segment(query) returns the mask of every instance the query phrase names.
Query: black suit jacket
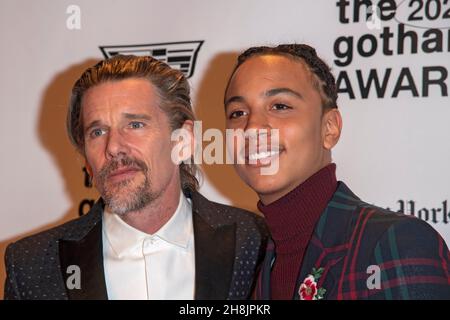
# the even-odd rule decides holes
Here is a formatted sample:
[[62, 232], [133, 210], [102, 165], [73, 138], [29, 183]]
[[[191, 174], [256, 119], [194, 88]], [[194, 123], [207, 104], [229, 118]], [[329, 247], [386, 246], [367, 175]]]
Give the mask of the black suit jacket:
[[[6, 250], [5, 259], [7, 274], [4, 299], [108, 299], [103, 266], [102, 215], [104, 204], [101, 198], [86, 215], [57, 227], [23, 239], [9, 245]], [[196, 192], [187, 195], [192, 199], [195, 248], [195, 299], [247, 299], [252, 291], [256, 267], [263, 255], [267, 232], [263, 219], [252, 213], [236, 208], [212, 202], [208, 200]], [[81, 289], [69, 289], [66, 285], [73, 271], [67, 270], [70, 265], [79, 266], [81, 273]]]

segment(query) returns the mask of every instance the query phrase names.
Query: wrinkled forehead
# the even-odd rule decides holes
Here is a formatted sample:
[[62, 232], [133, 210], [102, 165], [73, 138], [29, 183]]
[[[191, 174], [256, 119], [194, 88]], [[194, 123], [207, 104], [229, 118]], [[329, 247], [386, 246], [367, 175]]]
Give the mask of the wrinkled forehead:
[[129, 80], [124, 80], [102, 83], [88, 89], [85, 93], [82, 99], [81, 114], [82, 127], [86, 126], [86, 122], [90, 121], [94, 118], [98, 120], [115, 115], [141, 115], [145, 114], [150, 116], [159, 118], [162, 112], [159, 107], [160, 99], [150, 82], [144, 79], [133, 79]]
[[110, 80], [99, 83], [87, 89], [84, 93], [81, 101], [82, 107], [93, 104], [95, 105], [99, 105], [111, 103], [125, 103], [130, 102], [144, 104], [152, 104], [159, 103], [160, 99], [160, 95], [156, 87], [148, 80], [141, 78], [127, 78], [129, 79], [114, 80]]
[[149, 97], [154, 98], [159, 96], [159, 91], [155, 85], [148, 79], [137, 77], [131, 77], [127, 78], [121, 79], [104, 80], [84, 90], [82, 103], [88, 96], [90, 100], [98, 100], [110, 98], [122, 98], [128, 96], [140, 98]]

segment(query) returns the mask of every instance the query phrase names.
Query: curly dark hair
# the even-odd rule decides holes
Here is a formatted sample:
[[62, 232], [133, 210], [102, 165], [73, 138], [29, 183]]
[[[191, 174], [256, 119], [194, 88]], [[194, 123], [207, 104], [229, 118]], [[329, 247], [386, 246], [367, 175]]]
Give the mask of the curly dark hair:
[[330, 68], [317, 54], [314, 48], [305, 44], [281, 44], [275, 47], [262, 46], [249, 48], [239, 55], [237, 63], [228, 81], [227, 89], [234, 74], [243, 63], [254, 56], [269, 55], [278, 55], [285, 56], [289, 58], [299, 59], [312, 74], [313, 86], [319, 93], [322, 99], [322, 105], [323, 109], [337, 108], [337, 98], [338, 98], [335, 78], [331, 72]]

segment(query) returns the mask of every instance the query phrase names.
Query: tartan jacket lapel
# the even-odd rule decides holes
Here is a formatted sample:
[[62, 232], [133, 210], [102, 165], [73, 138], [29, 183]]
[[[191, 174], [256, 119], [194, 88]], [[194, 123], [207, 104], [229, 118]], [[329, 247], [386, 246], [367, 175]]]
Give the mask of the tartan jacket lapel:
[[260, 265], [258, 270], [256, 274], [257, 276], [252, 298], [255, 300], [271, 300], [270, 278], [271, 270], [275, 257], [275, 246], [273, 240], [269, 237], [266, 247], [265, 257]]
[[[339, 182], [338, 187], [327, 207], [321, 215], [317, 223], [311, 239], [306, 250], [297, 282], [294, 299], [299, 299], [298, 291], [301, 284], [306, 277], [312, 272], [313, 268], [325, 268], [317, 285], [327, 290], [324, 297], [326, 299], [332, 298], [337, 295], [338, 283], [343, 267], [343, 263], [344, 257], [348, 254], [349, 242], [351, 239], [351, 232], [355, 223], [353, 218], [353, 214], [360, 200], [350, 190], [343, 182]], [[254, 294], [254, 298], [258, 300], [266, 300], [270, 299], [270, 272], [275, 255], [273, 242], [269, 241], [266, 251], [266, 255], [258, 273], [256, 286]], [[342, 230], [347, 230], [344, 232], [339, 232]]]
[[360, 200], [343, 182], [339, 182], [338, 187], [327, 207], [321, 215], [312, 236], [304, 256], [296, 287], [294, 299], [299, 299], [298, 293], [300, 286], [303, 282], [312, 272], [313, 268], [323, 268], [323, 272], [317, 283], [318, 288], [324, 288], [326, 292], [323, 299], [334, 299], [337, 295], [339, 278], [342, 272], [345, 256], [348, 254], [349, 244], [351, 240], [352, 230], [355, 223], [353, 214]]

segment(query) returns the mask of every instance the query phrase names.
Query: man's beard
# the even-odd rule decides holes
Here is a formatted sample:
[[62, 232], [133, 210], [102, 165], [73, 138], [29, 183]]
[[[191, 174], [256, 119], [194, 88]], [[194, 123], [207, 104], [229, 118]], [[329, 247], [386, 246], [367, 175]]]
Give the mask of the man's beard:
[[[123, 216], [130, 212], [141, 210], [153, 201], [158, 196], [151, 192], [151, 184], [148, 177], [148, 168], [145, 163], [137, 159], [123, 155], [115, 158], [108, 162], [99, 172], [96, 181], [98, 189], [108, 209], [113, 213]], [[112, 172], [120, 168], [130, 168], [139, 170], [144, 176], [144, 180], [139, 183], [134, 181], [137, 177], [133, 177], [113, 184], [107, 181]]]

